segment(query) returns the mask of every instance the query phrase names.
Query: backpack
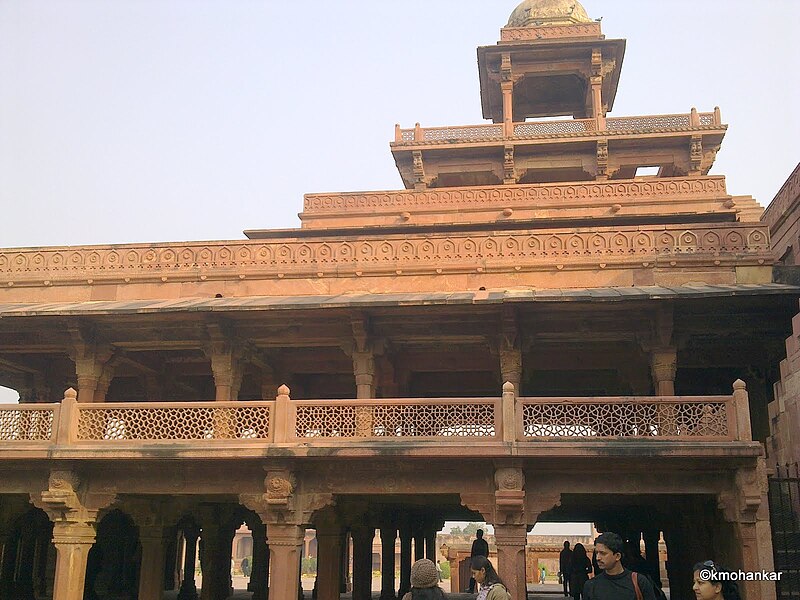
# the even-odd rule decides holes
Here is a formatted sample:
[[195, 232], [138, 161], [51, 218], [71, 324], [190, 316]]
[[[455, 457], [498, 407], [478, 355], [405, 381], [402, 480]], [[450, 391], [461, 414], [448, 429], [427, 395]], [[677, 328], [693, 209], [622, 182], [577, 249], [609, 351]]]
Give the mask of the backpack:
[[631, 571], [633, 585], [637, 600], [643, 600], [643, 595], [638, 584], [638, 576], [643, 577], [649, 581], [654, 591], [656, 600], [667, 600], [666, 595], [662, 589], [656, 585], [648, 575]]

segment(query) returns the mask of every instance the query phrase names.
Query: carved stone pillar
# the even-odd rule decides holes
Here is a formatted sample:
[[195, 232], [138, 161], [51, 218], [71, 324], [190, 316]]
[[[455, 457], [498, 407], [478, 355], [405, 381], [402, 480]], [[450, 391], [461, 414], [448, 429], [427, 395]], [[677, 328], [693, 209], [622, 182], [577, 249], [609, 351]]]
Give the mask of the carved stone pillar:
[[3, 559], [0, 565], [0, 598], [10, 598], [13, 591], [14, 579], [14, 568], [17, 562], [17, 550], [19, 546], [18, 541], [9, 527], [0, 532], [0, 544], [2, 544], [3, 554]]
[[648, 574], [661, 588], [660, 568], [659, 545], [660, 533], [658, 529], [648, 529], [643, 532], [643, 537], [645, 545], [645, 558]]
[[374, 384], [375, 372], [375, 362], [373, 353], [370, 351], [361, 352], [353, 351], [353, 360], [354, 370], [357, 392], [357, 398], [362, 399], [369, 399], [375, 397], [375, 388]]
[[503, 115], [504, 137], [513, 137], [513, 81], [503, 81], [501, 84], [503, 107]]
[[652, 350], [650, 358], [651, 370], [656, 396], [675, 396], [675, 391], [674, 384], [677, 367], [677, 350], [674, 346], [667, 348], [663, 348]]
[[98, 385], [103, 372], [103, 366], [108, 357], [107, 355], [101, 355], [93, 352], [82, 356], [74, 358], [78, 390], [78, 401], [90, 403], [95, 401]]
[[416, 561], [425, 558], [425, 531], [421, 523], [417, 523], [414, 528], [413, 532], [414, 546], [414, 561]]
[[253, 543], [252, 566], [248, 590], [252, 592], [252, 600], [267, 600], [268, 596], [269, 564], [269, 549], [267, 542], [266, 525], [252, 524], [251, 529]]
[[341, 580], [342, 537], [343, 531], [341, 524], [333, 521], [317, 523], [316, 534], [318, 542], [317, 573], [317, 600], [338, 600], [340, 596]]
[[438, 532], [435, 525], [430, 525], [427, 529], [425, 535], [425, 558], [431, 560], [435, 563], [437, 559], [436, 556], [436, 540]]
[[19, 541], [11, 525], [10, 519], [4, 519], [0, 533], [0, 547], [2, 550], [2, 560], [0, 563], [0, 598], [10, 597], [13, 590], [13, 579], [19, 545]]
[[231, 592], [231, 565], [232, 543], [236, 529], [217, 516], [215, 519], [204, 519], [201, 536], [203, 540], [204, 551], [201, 558], [203, 578], [200, 600], [215, 600], [219, 598], [227, 598]]
[[400, 584], [398, 596], [401, 597], [410, 590], [410, 575], [412, 563], [412, 529], [407, 517], [404, 517], [399, 529], [400, 541]]
[[270, 600], [297, 600], [299, 589], [299, 579], [302, 547], [306, 528], [297, 525], [269, 523], [267, 527], [268, 541], [270, 549], [270, 560], [272, 564], [272, 575], [269, 596]]
[[163, 535], [163, 527], [158, 526], [139, 527], [139, 539], [141, 546], [141, 565], [140, 570], [138, 600], [161, 600], [163, 591], [165, 559], [165, 551]]
[[526, 600], [526, 567], [525, 552], [527, 541], [527, 528], [525, 524], [506, 525], [502, 524], [495, 524], [495, 542], [497, 546], [498, 574], [506, 584], [512, 600]]
[[501, 348], [499, 352], [501, 376], [503, 383], [508, 382], [512, 383], [518, 395], [521, 395], [520, 385], [522, 374], [522, 353], [520, 348]]
[[115, 493], [90, 493], [87, 489], [78, 493], [82, 486], [77, 476], [69, 471], [52, 471], [49, 478], [48, 489], [37, 494], [31, 494], [31, 502], [45, 512], [54, 524], [53, 531], [53, 541], [57, 554], [53, 598], [57, 600], [83, 600], [88, 553], [95, 541], [95, 529], [98, 511], [110, 505], [115, 499]]
[[[733, 525], [733, 529], [739, 551], [738, 562], [741, 569], [747, 572], [774, 571], [774, 564], [767, 494], [768, 488], [765, 461], [760, 457], [752, 467], [738, 469], [730, 491], [719, 495], [718, 503], [726, 520]], [[740, 587], [744, 587], [746, 599], [775, 600], [775, 586], [773, 582], [763, 581], [740, 582]]]
[[57, 522], [54, 524], [53, 541], [57, 554], [55, 579], [54, 583], [53, 598], [60, 600], [83, 600], [85, 579], [88, 554], [95, 541], [95, 529], [93, 524]]
[[342, 536], [341, 573], [340, 593], [348, 593], [352, 591], [352, 582], [350, 574], [350, 562], [351, 540], [349, 532], [344, 532]]
[[[211, 361], [211, 366], [215, 384], [215, 401], [229, 401], [238, 399], [238, 390], [241, 385], [242, 371], [242, 367], [239, 354], [227, 344], [213, 344], [211, 349], [208, 353]], [[237, 395], [235, 398], [234, 393], [235, 391]]]
[[353, 600], [371, 600], [372, 569], [372, 547], [375, 531], [370, 525], [354, 525], [351, 529], [353, 541]]
[[107, 394], [114, 377], [114, 373], [116, 366], [110, 361], [103, 366], [101, 374], [98, 379], [96, 389], [95, 389], [93, 401], [96, 403], [101, 403], [106, 401]]
[[395, 549], [397, 533], [397, 527], [392, 524], [388, 524], [381, 527], [380, 534], [382, 551], [381, 570], [381, 600], [396, 600], [395, 559]]
[[183, 529], [185, 544], [183, 580], [181, 583], [178, 595], [178, 600], [197, 600], [198, 596], [195, 581], [195, 576], [197, 552], [197, 544], [200, 533], [198, 528], [192, 526], [188, 526]]

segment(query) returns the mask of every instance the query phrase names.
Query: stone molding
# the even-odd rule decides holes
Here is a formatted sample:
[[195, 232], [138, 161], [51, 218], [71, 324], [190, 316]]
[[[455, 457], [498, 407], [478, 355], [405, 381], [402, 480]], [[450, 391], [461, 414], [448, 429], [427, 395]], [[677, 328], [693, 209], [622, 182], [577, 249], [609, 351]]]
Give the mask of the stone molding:
[[768, 224], [773, 233], [780, 226], [787, 216], [786, 214], [790, 207], [800, 199], [800, 164], [798, 164], [764, 212], [762, 217], [762, 221]]
[[305, 194], [303, 215], [338, 214], [343, 210], [364, 209], [371, 213], [375, 211], [390, 212], [414, 209], [458, 209], [494, 207], [498, 208], [528, 206], [534, 203], [552, 203], [551, 207], [561, 207], [565, 201], [588, 201], [593, 203], [609, 199], [642, 199], [662, 196], [666, 202], [674, 198], [720, 196], [727, 196], [724, 176], [711, 177], [665, 178], [654, 181], [585, 182], [566, 184], [543, 184], [431, 189], [419, 191], [407, 190], [327, 194]]
[[583, 229], [552, 229], [539, 232], [526, 231], [423, 234], [416, 237], [389, 235], [380, 238], [358, 240], [341, 238], [200, 242], [180, 244], [45, 248], [0, 251], [0, 284], [48, 286], [56, 282], [74, 282], [84, 284], [141, 281], [203, 281], [209, 277], [230, 278], [336, 277], [369, 274], [414, 275], [424, 273], [501, 271], [587, 265], [605, 267], [607, 263], [649, 266], [659, 259], [686, 260], [692, 264], [762, 264], [773, 262], [767, 225], [731, 223], [693, 226], [676, 225]]
[[521, 41], [545, 39], [570, 38], [581, 37], [598, 37], [602, 36], [601, 25], [598, 21], [593, 23], [553, 26], [521, 27], [505, 27], [501, 29], [501, 41], [505, 42], [510, 41]]

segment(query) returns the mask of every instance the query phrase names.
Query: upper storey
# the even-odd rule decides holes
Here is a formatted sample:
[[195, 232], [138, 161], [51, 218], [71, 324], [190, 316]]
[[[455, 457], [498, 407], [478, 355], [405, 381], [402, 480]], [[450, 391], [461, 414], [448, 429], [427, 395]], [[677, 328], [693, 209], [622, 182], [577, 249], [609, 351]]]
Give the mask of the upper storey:
[[518, 122], [531, 118], [568, 115], [578, 119], [591, 118], [613, 108], [625, 49], [625, 40], [606, 40], [602, 34], [600, 24], [588, 18], [582, 6], [573, 0], [525, 0], [512, 14], [506, 27], [501, 30], [501, 39], [496, 45], [477, 48], [483, 117], [499, 124], [510, 120]]
[[[640, 167], [655, 168], [659, 177], [695, 176], [708, 174], [726, 131], [718, 111], [699, 113], [694, 109], [683, 114], [606, 118], [615, 101], [625, 49], [625, 40], [606, 40], [599, 22], [591, 20], [576, 0], [525, 0], [513, 12], [496, 45], [477, 48], [483, 117], [494, 122], [490, 125], [402, 129], [398, 125], [391, 148], [405, 187], [417, 189], [463, 186], [567, 182], [634, 178]], [[527, 119], [567, 116], [571, 119], [535, 121]]]

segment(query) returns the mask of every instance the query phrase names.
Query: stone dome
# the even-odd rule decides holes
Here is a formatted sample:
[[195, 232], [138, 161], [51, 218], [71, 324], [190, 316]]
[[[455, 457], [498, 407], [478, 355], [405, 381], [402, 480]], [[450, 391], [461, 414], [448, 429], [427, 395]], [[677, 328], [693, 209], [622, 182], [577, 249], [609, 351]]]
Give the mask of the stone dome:
[[592, 22], [582, 5], [576, 0], [523, 0], [512, 13], [506, 27], [523, 27], [537, 25], [570, 25], [578, 23], [587, 23]]

